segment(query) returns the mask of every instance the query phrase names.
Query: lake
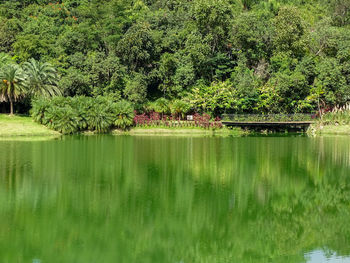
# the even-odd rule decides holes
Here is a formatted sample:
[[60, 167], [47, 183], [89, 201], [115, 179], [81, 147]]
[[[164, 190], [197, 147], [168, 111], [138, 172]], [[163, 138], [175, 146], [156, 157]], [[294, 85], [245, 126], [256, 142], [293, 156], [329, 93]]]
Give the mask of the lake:
[[149, 136], [141, 137], [104, 135], [100, 136], [76, 136], [44, 141], [0, 141], [0, 262], [32, 262], [36, 263], [57, 262], [128, 262], [164, 263], [267, 262], [308, 262], [313, 263], [332, 262], [350, 262], [350, 139], [346, 137], [329, 137], [311, 138], [300, 136], [223, 138], [217, 137], [164, 137]]

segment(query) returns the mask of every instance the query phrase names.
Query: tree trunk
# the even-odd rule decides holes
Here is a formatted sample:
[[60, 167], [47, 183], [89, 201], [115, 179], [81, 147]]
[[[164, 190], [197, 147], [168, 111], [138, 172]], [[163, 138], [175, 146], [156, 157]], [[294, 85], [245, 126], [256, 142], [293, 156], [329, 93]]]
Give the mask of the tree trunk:
[[320, 100], [318, 96], [318, 108], [320, 116], [321, 122], [322, 120], [322, 114], [320, 106]]
[[9, 98], [10, 106], [10, 115], [13, 115], [13, 102], [11, 98]]

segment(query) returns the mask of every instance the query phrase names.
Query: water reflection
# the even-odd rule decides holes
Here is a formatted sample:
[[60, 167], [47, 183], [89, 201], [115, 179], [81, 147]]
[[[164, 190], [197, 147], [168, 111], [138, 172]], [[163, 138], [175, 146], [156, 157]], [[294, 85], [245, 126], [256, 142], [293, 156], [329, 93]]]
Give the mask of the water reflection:
[[308, 261], [306, 262], [311, 263], [330, 263], [328, 262], [337, 263], [350, 263], [350, 256], [346, 257], [340, 256], [338, 256], [335, 252], [331, 251], [324, 252], [323, 250], [316, 250], [307, 254], [306, 257]]
[[[208, 138], [91, 136], [87, 137], [65, 137], [61, 140], [33, 142], [20, 142], [6, 141], [0, 142], [0, 219], [2, 223], [0, 230], [0, 256], [2, 262], [29, 262], [37, 258], [44, 262], [141, 262], [307, 262], [317, 257], [317, 253], [304, 254], [324, 246], [337, 253], [338, 257], [350, 255], [350, 141], [346, 138], [308, 138], [304, 137], [256, 138]], [[329, 262], [335, 262], [339, 258], [331, 257]]]

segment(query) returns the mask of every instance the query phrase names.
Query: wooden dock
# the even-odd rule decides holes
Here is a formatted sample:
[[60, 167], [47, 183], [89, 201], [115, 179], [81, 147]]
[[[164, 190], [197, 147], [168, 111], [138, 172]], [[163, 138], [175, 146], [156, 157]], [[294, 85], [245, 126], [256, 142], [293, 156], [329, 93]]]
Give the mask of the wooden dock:
[[[286, 130], [301, 131], [305, 131], [312, 124], [317, 121], [311, 119], [313, 118], [307, 119], [307, 115], [305, 116], [301, 115], [296, 116], [292, 115], [286, 115], [281, 117], [281, 115], [275, 116], [271, 115], [267, 116], [261, 115], [262, 116], [254, 115], [226, 115], [222, 122], [226, 126], [236, 127], [240, 127], [245, 129], [264, 130], [275, 130], [279, 131]], [[299, 117], [305, 120], [295, 120]], [[252, 121], [252, 118], [257, 119]], [[277, 120], [274, 120], [274, 116]]]

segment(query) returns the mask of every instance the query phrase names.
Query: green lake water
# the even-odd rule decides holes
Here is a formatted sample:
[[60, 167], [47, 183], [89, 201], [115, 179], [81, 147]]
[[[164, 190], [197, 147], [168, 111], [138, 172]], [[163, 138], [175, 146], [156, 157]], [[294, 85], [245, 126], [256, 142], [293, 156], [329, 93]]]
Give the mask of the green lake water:
[[84, 263], [107, 262], [145, 263], [242, 262], [310, 262], [314, 263], [333, 262], [350, 262], [350, 139], [346, 137], [315, 138], [301, 137], [245, 137], [241, 138], [157, 137], [105, 136], [77, 136], [45, 141], [0, 141], [0, 262], [18, 262], [43, 263], [60, 262]]

